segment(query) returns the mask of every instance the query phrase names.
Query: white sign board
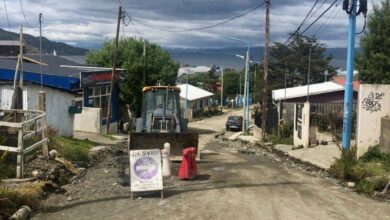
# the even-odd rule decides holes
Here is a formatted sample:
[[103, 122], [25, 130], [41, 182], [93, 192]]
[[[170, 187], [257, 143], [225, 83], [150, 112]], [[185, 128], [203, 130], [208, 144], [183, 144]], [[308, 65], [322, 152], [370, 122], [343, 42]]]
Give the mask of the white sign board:
[[130, 177], [131, 191], [133, 192], [156, 191], [163, 190], [163, 181], [161, 169], [162, 165], [161, 164], [161, 151], [158, 149], [154, 149], [150, 150], [130, 150]]

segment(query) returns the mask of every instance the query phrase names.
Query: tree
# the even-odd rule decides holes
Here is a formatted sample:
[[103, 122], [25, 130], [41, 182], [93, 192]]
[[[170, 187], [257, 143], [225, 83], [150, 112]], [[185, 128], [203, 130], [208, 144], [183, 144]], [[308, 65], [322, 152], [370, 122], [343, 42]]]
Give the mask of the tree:
[[[130, 105], [133, 111], [139, 115], [142, 103], [142, 87], [146, 85], [155, 85], [160, 82], [163, 85], [175, 85], [176, 78], [179, 66], [171, 57], [169, 53], [165, 51], [159, 46], [145, 41], [146, 55], [144, 58], [143, 55], [144, 41], [132, 38], [127, 38], [119, 40], [117, 66], [126, 70], [124, 82], [120, 83], [120, 97], [123, 102]], [[102, 48], [87, 54], [86, 62], [89, 64], [95, 64], [104, 67], [112, 67], [112, 57], [114, 49], [114, 42], [111, 40], [105, 42]], [[143, 78], [144, 70], [146, 75], [146, 82], [143, 82]]]
[[356, 66], [359, 73], [359, 79], [363, 80], [363, 82], [367, 83], [390, 84], [390, 13], [390, 0], [384, 0], [378, 5], [374, 6], [373, 13], [368, 17], [367, 30], [368, 33], [361, 38], [360, 44], [362, 51], [356, 58]]
[[190, 84], [201, 88], [210, 92], [215, 93], [217, 92], [216, 84], [219, 80], [218, 76], [216, 75], [216, 71], [215, 67], [212, 67], [211, 70], [206, 73], [197, 73], [189, 75], [188, 82]]
[[236, 96], [236, 94], [239, 94], [239, 81], [240, 77], [239, 73], [235, 70], [233, 69], [229, 69], [224, 72], [224, 84], [223, 91], [224, 89], [223, 95], [224, 93], [224, 99], [228, 98], [232, 98]]
[[268, 81], [270, 90], [284, 87], [285, 74], [287, 70], [287, 87], [289, 87], [307, 84], [307, 78], [309, 59], [310, 49], [311, 47], [311, 66], [310, 83], [318, 83], [324, 81], [324, 76], [323, 74], [327, 69], [331, 74], [334, 73], [334, 68], [330, 65], [330, 61], [334, 58], [331, 56], [327, 56], [324, 54], [326, 50], [325, 44], [319, 43], [317, 39], [300, 35], [294, 35], [292, 41], [286, 45], [276, 42], [271, 49], [270, 70], [269, 79]]

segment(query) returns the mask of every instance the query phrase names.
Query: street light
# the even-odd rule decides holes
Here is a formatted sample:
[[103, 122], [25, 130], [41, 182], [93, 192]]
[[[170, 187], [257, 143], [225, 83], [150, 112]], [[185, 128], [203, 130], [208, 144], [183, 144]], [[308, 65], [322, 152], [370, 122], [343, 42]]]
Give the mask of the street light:
[[[247, 130], [249, 126], [249, 105], [250, 89], [249, 91], [250, 86], [249, 81], [250, 81], [249, 70], [249, 63], [254, 63], [253, 59], [252, 61], [251, 59], [248, 64], [248, 58], [247, 60], [245, 56], [238, 54], [236, 54], [236, 57], [246, 60], [246, 67], [245, 71], [248, 76], [247, 75], [245, 76], [247, 80], [245, 88], [244, 98], [245, 102], [245, 125]], [[241, 79], [240, 81], [240, 89], [241, 87]], [[241, 91], [240, 94], [241, 96]], [[241, 77], [241, 74], [240, 75]]]
[[249, 67], [249, 55], [250, 47], [248, 42], [240, 39], [229, 36], [221, 35], [219, 35], [220, 37], [231, 40], [236, 41], [243, 43], [247, 46], [246, 60], [245, 71], [245, 75], [244, 94], [244, 100], [245, 100], [244, 104], [246, 104], [242, 107], [244, 107], [243, 116], [244, 120], [243, 127], [243, 132], [247, 130], [249, 126], [249, 104], [248, 106], [249, 100], [249, 95], [248, 97], [249, 91], [249, 79], [248, 75]]

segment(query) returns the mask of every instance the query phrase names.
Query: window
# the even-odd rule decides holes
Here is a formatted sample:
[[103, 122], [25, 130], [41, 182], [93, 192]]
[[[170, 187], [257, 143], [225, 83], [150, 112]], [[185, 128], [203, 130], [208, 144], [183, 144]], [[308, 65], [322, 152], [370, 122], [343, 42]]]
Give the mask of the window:
[[107, 117], [108, 105], [109, 98], [110, 92], [110, 85], [98, 85], [92, 88], [92, 94], [93, 95], [89, 96], [89, 100], [93, 100], [92, 106], [90, 107], [101, 108], [102, 110], [102, 116], [103, 118]]

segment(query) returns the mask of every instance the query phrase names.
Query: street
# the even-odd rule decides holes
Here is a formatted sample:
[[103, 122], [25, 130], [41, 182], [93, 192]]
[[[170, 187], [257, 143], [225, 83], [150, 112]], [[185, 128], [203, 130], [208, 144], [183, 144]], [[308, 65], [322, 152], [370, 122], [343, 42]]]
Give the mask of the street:
[[[65, 187], [68, 192], [64, 195], [53, 195], [43, 202], [43, 210], [33, 218], [37, 220], [50, 219], [179, 219], [317, 219], [390, 219], [390, 208], [388, 204], [376, 201], [335, 184], [329, 180], [303, 173], [298, 170], [283, 166], [264, 156], [241, 154], [228, 147], [228, 143], [215, 138], [214, 136], [224, 130], [227, 115], [209, 118], [190, 124], [191, 130], [201, 132], [201, 160], [198, 164], [199, 177], [192, 181], [182, 181], [172, 178], [166, 181], [165, 193], [166, 199], [160, 199], [159, 193], [136, 195], [134, 200], [130, 200], [130, 196], [128, 180], [128, 165], [127, 152], [112, 155], [100, 164], [90, 169], [84, 177], [78, 183]], [[175, 175], [179, 164], [175, 163], [173, 172]], [[237, 111], [230, 114], [238, 114]]]

